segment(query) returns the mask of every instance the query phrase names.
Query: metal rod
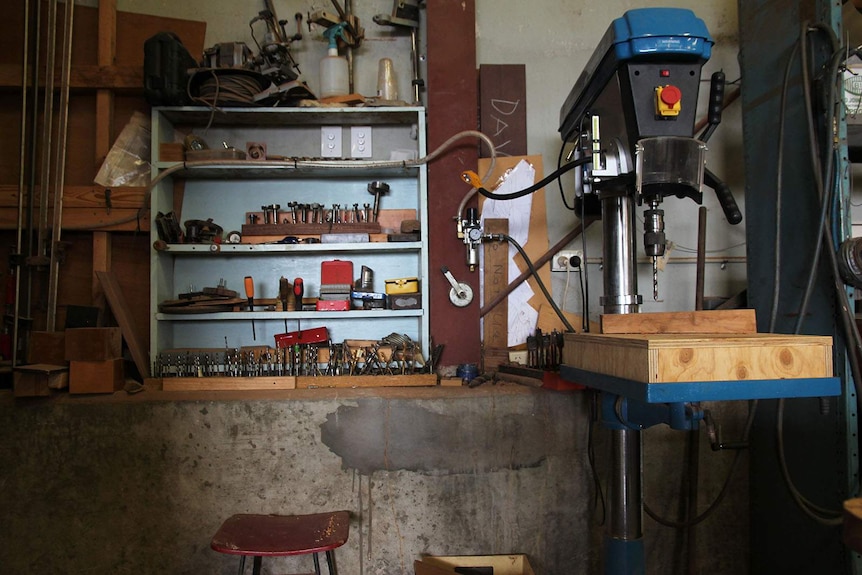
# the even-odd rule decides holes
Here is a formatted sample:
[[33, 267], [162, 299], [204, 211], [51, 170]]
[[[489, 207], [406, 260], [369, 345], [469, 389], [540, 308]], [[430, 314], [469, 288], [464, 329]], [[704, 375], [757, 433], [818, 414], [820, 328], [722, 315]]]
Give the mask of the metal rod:
[[48, 218], [48, 197], [50, 189], [50, 177], [53, 123], [54, 75], [56, 36], [56, 22], [57, 0], [49, 0], [47, 29], [46, 64], [45, 85], [44, 94], [42, 152], [41, 169], [38, 238], [38, 256], [46, 256]]
[[704, 300], [705, 253], [706, 238], [707, 208], [700, 206], [698, 214], [698, 238], [697, 251], [695, 307], [696, 310], [703, 310]]
[[20, 134], [19, 175], [16, 240], [16, 250], [18, 258], [17, 269], [10, 268], [15, 274], [11, 359], [13, 369], [17, 364], [18, 355], [17, 351], [18, 346], [21, 278], [21, 263], [24, 222], [25, 188], [27, 135], [28, 127], [28, 85], [30, 41], [30, 1], [26, 0], [24, 4], [24, 25], [22, 45], [21, 111]]
[[602, 199], [603, 225], [603, 253], [604, 261], [603, 272], [605, 293], [601, 303], [605, 313], [635, 313], [639, 311], [640, 298], [637, 294], [636, 254], [633, 231], [634, 227], [633, 221], [634, 215], [633, 200], [628, 194]]
[[624, 430], [613, 430], [611, 439], [612, 459], [611, 481], [609, 494], [611, 503], [608, 527], [610, 537], [630, 541], [642, 538], [642, 490], [641, 479], [642, 473], [641, 456], [642, 444], [640, 431], [626, 429]]
[[49, 277], [49, 285], [47, 319], [46, 331], [55, 331], [59, 280], [60, 251], [58, 247], [62, 232], [62, 217], [64, 188], [65, 162], [67, 147], [70, 79], [72, 50], [72, 39], [74, 27], [74, 0], [66, 0], [62, 61], [62, 74], [60, 92], [58, 130], [54, 164], [54, 189], [52, 242]]

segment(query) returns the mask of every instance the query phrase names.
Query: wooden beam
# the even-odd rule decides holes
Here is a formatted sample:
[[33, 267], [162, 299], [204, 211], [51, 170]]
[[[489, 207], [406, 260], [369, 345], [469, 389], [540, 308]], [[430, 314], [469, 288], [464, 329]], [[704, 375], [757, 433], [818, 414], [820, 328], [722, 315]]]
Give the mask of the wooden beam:
[[[82, 186], [65, 185], [63, 198], [64, 208], [75, 208], [108, 209], [106, 188], [96, 185], [86, 185]], [[143, 187], [118, 187], [110, 189], [110, 208], [126, 208], [137, 209], [148, 205], [147, 196], [147, 189]], [[0, 184], [0, 208], [17, 208], [18, 196], [18, 185], [4, 185]], [[40, 187], [36, 185], [35, 193], [37, 201]], [[38, 207], [38, 203], [33, 207]]]
[[149, 378], [149, 365], [146, 352], [142, 345], [130, 310], [127, 304], [122, 290], [113, 272], [104, 272], [96, 271], [96, 275], [101, 283], [113, 313], [121, 329], [135, 364], [141, 377]]
[[626, 314], [604, 314], [600, 316], [601, 333], [606, 334], [697, 334], [701, 333], [720, 334], [752, 334], [757, 332], [756, 315], [754, 309], [741, 309], [737, 310], [712, 310]]
[[[138, 93], [143, 93], [143, 67], [139, 65], [127, 65], [123, 66], [111, 65], [74, 65], [71, 71], [70, 78], [70, 90], [79, 90], [107, 89]], [[21, 88], [21, 65], [13, 64], [0, 64], [0, 89]], [[41, 69], [39, 85], [44, 86], [45, 70]], [[56, 84], [60, 79], [60, 72], [56, 70], [54, 80]]]
[[[95, 230], [104, 231], [111, 231], [148, 232], [150, 228], [150, 220], [147, 212], [142, 212], [137, 209], [113, 209], [108, 214], [104, 209], [96, 210], [85, 208], [68, 208], [64, 206], [62, 226], [63, 231], [80, 230], [91, 231]], [[0, 211], [0, 230], [12, 230], [17, 229], [17, 210], [3, 207]], [[51, 211], [48, 217], [52, 217]]]

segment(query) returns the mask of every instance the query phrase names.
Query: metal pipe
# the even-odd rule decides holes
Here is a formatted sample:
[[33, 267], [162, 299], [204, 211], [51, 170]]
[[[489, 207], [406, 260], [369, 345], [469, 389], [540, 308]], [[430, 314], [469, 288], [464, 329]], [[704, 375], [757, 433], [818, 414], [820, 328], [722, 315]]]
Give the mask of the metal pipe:
[[609, 512], [608, 534], [613, 538], [630, 541], [642, 538], [643, 523], [642, 518], [642, 452], [641, 431], [624, 429], [612, 431], [611, 444], [611, 479], [609, 490], [610, 505]]
[[50, 178], [53, 123], [54, 79], [55, 52], [56, 40], [56, 22], [57, 0], [49, 0], [48, 10], [45, 83], [44, 96], [42, 150], [40, 187], [39, 220], [37, 240], [38, 244], [38, 256], [42, 257], [46, 255], [48, 216], [48, 197], [50, 189]]
[[68, 125], [70, 80], [72, 49], [72, 40], [74, 25], [74, 0], [66, 0], [62, 61], [62, 73], [59, 104], [60, 114], [58, 121], [58, 133], [54, 163], [54, 189], [52, 243], [50, 261], [47, 320], [46, 331], [54, 331], [56, 326], [57, 299], [58, 299], [60, 254], [58, 248], [62, 233], [62, 219], [64, 188], [65, 162], [67, 147], [67, 131]]
[[634, 216], [633, 199], [627, 195], [602, 198], [602, 210], [603, 254], [604, 260], [603, 273], [605, 294], [600, 300], [606, 314], [621, 313], [635, 313], [639, 311], [640, 297], [637, 293], [636, 255], [634, 237]]
[[20, 133], [19, 174], [16, 238], [16, 252], [19, 260], [11, 265], [9, 269], [15, 272], [11, 360], [13, 369], [17, 364], [18, 350], [21, 279], [21, 263], [24, 224], [25, 186], [27, 149], [28, 115], [28, 84], [30, 41], [30, 1], [26, 0], [24, 4], [24, 25], [22, 45], [21, 107]]

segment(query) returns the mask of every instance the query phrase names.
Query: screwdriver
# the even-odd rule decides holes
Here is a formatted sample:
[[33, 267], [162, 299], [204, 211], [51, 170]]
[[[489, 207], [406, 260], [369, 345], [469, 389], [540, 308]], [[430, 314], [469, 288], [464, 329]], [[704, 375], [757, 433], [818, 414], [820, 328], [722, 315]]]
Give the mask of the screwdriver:
[[[295, 298], [295, 306], [297, 311], [302, 311], [302, 303], [304, 288], [304, 283], [302, 278], [298, 277], [294, 279], [293, 287], [293, 291]], [[299, 320], [297, 323], [298, 331], [301, 331], [301, 326]]]
[[302, 311], [302, 303], [304, 288], [304, 284], [302, 278], [297, 277], [294, 281], [293, 286], [293, 290], [295, 298], [297, 311]]
[[[244, 280], [245, 292], [248, 299], [248, 303], [249, 311], [253, 311], [254, 289], [254, 284], [252, 276], [245, 276]], [[253, 316], [251, 322], [253, 333], [253, 339], [256, 340], [256, 335]]]

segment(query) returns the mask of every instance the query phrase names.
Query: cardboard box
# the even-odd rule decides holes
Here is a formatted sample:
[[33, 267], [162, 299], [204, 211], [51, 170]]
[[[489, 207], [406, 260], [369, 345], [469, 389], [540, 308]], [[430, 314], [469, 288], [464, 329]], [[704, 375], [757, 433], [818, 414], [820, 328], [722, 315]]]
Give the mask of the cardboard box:
[[64, 353], [65, 347], [65, 332], [32, 331], [30, 334], [30, 339], [27, 357], [28, 364], [45, 364], [59, 366], [65, 366], [66, 362]]
[[[446, 575], [457, 573], [455, 569], [459, 567], [488, 568], [493, 568], [493, 575], [535, 575], [526, 555], [516, 554], [512, 555], [443, 556], [427, 556], [414, 562], [415, 575]], [[477, 575], [481, 572], [476, 570]]]
[[50, 395], [50, 389], [62, 389], [68, 385], [69, 377], [69, 369], [65, 365], [34, 364], [30, 365], [14, 367], [13, 382], [13, 396], [18, 397], [43, 397]]
[[109, 328], [75, 328], [66, 330], [65, 347], [65, 360], [70, 361], [101, 361], [117, 359], [122, 357], [122, 331], [118, 326]]
[[123, 388], [124, 384], [124, 360], [120, 358], [101, 361], [70, 361], [69, 392], [73, 394], [102, 393], [112, 393]]

